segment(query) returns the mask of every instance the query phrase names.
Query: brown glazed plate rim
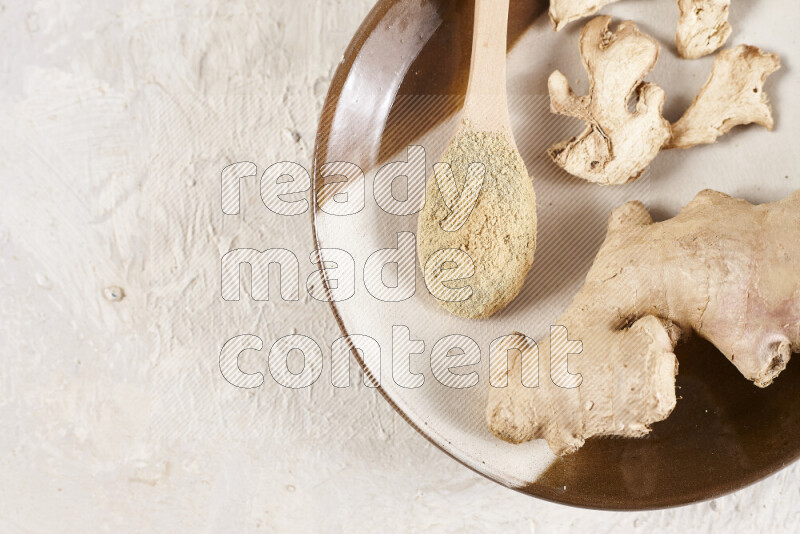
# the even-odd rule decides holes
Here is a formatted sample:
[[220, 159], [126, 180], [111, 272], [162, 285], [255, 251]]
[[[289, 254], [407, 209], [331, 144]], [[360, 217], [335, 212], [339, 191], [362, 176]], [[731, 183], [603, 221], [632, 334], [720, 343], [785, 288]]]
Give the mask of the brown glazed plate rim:
[[[748, 486], [766, 478], [794, 462], [800, 455], [800, 446], [792, 448], [791, 452], [755, 468], [744, 470], [738, 478], [710, 486], [701, 486], [680, 492], [665, 492], [640, 500], [598, 497], [588, 498], [559, 493], [554, 486], [535, 483], [525, 487], [513, 487], [483, 471], [478, 466], [470, 465], [443, 446], [436, 438], [415, 422], [397, 405], [384, 388], [379, 385], [376, 389], [396, 412], [413, 428], [444, 453], [481, 476], [521, 493], [551, 502], [589, 509], [630, 511], [637, 510], [655, 510], [697, 503], [723, 496]], [[343, 88], [362, 49], [392, 6], [404, 0], [379, 0], [367, 15], [350, 42], [334, 75], [323, 105], [315, 141], [312, 177], [318, 177], [319, 167], [327, 161], [328, 145], [328, 134], [331, 123], [324, 118], [333, 116], [338, 106]], [[315, 249], [321, 248], [315, 203], [311, 210], [311, 228]], [[344, 337], [350, 335], [334, 301], [329, 301], [330, 309]], [[372, 379], [371, 373], [357, 351], [351, 345], [351, 352], [366, 375]], [[316, 199], [317, 182], [315, 178], [312, 182], [312, 199]], [[325, 289], [329, 292], [329, 280], [324, 278]], [[324, 269], [319, 265], [320, 271], [324, 274]]]

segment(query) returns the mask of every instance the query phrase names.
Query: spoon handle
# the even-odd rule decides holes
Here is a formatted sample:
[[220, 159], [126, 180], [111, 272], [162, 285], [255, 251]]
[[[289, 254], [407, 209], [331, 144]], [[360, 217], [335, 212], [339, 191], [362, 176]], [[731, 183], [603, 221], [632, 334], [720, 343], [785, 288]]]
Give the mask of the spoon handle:
[[464, 110], [464, 117], [482, 123], [487, 122], [491, 124], [503, 126], [509, 124], [506, 97], [506, 61], [509, 0], [475, 0], [475, 12], [470, 72]]

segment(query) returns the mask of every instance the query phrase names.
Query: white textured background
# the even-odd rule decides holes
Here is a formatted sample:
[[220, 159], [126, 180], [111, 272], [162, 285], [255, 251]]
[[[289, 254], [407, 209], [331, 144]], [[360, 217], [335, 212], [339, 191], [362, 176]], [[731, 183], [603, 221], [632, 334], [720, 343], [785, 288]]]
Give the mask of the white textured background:
[[[256, 183], [246, 184], [241, 217], [223, 217], [218, 207], [219, 170], [232, 161], [251, 160], [262, 170], [280, 159], [309, 164], [317, 115], [341, 53], [373, 2], [369, 0], [283, 0], [182, 2], [103, 0], [0, 2], [2, 142], [0, 146], [0, 318], [0, 532], [405, 532], [409, 531], [478, 532], [711, 532], [800, 532], [800, 466], [794, 466], [757, 485], [713, 502], [653, 513], [608, 513], [579, 510], [538, 501], [490, 483], [452, 461], [409, 428], [374, 391], [359, 386], [339, 391], [324, 386], [291, 393], [268, 381], [261, 389], [243, 392], [224, 382], [218, 370], [219, 347], [227, 338], [244, 333], [259, 334], [267, 347], [279, 336], [299, 332], [327, 344], [340, 335], [326, 305], [302, 296], [300, 302], [221, 303], [217, 292], [219, 256], [232, 247], [286, 247], [299, 254], [304, 278], [311, 269], [303, 254], [312, 250], [308, 217], [270, 218], [258, 201]], [[104, 298], [104, 288], [122, 286], [126, 296], [121, 302]], [[264, 368], [263, 356], [244, 362], [253, 370]]]

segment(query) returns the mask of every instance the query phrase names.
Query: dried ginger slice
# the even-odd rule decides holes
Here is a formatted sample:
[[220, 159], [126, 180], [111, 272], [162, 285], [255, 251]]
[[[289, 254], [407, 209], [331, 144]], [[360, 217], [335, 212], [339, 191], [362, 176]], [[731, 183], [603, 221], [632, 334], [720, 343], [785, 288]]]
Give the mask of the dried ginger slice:
[[665, 148], [690, 148], [698, 145], [714, 143], [720, 137], [736, 126], [753, 123], [761, 125], [770, 130], [775, 126], [769, 99], [763, 89], [764, 84], [768, 76], [780, 68], [780, 59], [776, 54], [766, 53], [754, 46], [741, 45], [721, 52], [715, 59], [710, 77], [686, 112], [672, 127], [672, 138]]
[[551, 0], [550, 4], [549, 13], [554, 29], [559, 31], [568, 24], [573, 21], [592, 15], [601, 9], [601, 8], [619, 0]]
[[[661, 115], [666, 94], [658, 85], [643, 82], [644, 77], [654, 68], [661, 48], [655, 39], [639, 31], [632, 21], [622, 22], [614, 33], [609, 29], [611, 17], [601, 16], [593, 19], [581, 30], [580, 51], [591, 82], [589, 95], [579, 97], [570, 89], [568, 80], [560, 71], [554, 71], [548, 82], [552, 112], [577, 118], [587, 122], [587, 127], [579, 136], [556, 144], [547, 151], [554, 162], [572, 175], [600, 184], [622, 184], [638, 178], [671, 137], [670, 123]], [[629, 100], [635, 96], [637, 100], [634, 112], [629, 111]]]
[[681, 57], [688, 59], [696, 59], [712, 53], [722, 47], [730, 36], [732, 29], [728, 21], [730, 0], [677, 0], [680, 13], [676, 35], [676, 46]]

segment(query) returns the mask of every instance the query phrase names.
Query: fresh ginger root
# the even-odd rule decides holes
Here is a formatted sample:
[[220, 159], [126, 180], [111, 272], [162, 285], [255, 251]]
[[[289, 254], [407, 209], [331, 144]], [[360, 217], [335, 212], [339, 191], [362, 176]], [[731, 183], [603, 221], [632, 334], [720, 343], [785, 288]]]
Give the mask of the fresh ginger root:
[[569, 372], [583, 375], [580, 387], [569, 389], [558, 387], [550, 379], [550, 346], [540, 343], [539, 373], [542, 378], [538, 388], [525, 388], [519, 380], [523, 351], [509, 351], [508, 387], [490, 387], [487, 414], [488, 426], [497, 437], [515, 443], [543, 437], [558, 456], [574, 452], [590, 437], [608, 435], [632, 437], [647, 435], [651, 424], [665, 419], [676, 405], [675, 382], [677, 363], [673, 350], [681, 335], [694, 332], [712, 342], [746, 377], [760, 387], [767, 387], [785, 367], [792, 352], [800, 352], [800, 190], [780, 202], [756, 206], [707, 189], [696, 196], [675, 218], [655, 224], [641, 203], [630, 202], [612, 212], [606, 237], [582, 288], [557, 324], [566, 326], [570, 340], [582, 340], [582, 352], [569, 357]]
[[[572, 175], [600, 184], [621, 184], [638, 178], [671, 137], [670, 123], [661, 116], [666, 94], [659, 86], [643, 82], [644, 77], [653, 69], [659, 56], [660, 46], [653, 38], [640, 32], [632, 21], [621, 22], [615, 32], [610, 31], [611, 17], [601, 16], [593, 19], [582, 30], [580, 41], [580, 52], [591, 82], [590, 94], [579, 97], [571, 90], [567, 78], [559, 71], [553, 72], [548, 82], [552, 112], [580, 119], [587, 123], [586, 129], [579, 136], [556, 144], [548, 152], [553, 161]], [[628, 111], [628, 100], [635, 95], [637, 99], [635, 112]]]

